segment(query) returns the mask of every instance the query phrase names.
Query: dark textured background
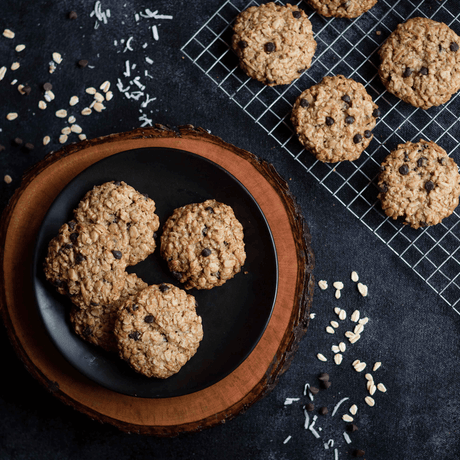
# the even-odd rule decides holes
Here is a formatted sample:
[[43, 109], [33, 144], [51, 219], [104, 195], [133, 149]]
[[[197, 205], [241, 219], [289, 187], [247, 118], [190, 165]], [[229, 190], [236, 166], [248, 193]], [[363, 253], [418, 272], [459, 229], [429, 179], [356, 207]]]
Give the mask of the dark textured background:
[[[110, 8], [109, 22], [94, 29], [93, 1], [51, 1], [1, 0], [0, 30], [10, 28], [17, 34], [13, 41], [0, 37], [0, 67], [19, 60], [21, 68], [8, 74], [0, 84], [0, 143], [7, 147], [0, 155], [0, 175], [11, 174], [13, 184], [0, 183], [1, 208], [5, 206], [26, 169], [60, 146], [57, 139], [64, 122], [53, 115], [57, 109], [68, 108], [69, 97], [75, 94], [85, 101], [92, 100], [83, 89], [110, 80], [114, 96], [103, 113], [76, 117], [88, 138], [138, 128], [141, 101], [127, 100], [114, 85], [119, 77], [125, 84], [130, 80], [123, 76], [125, 59], [136, 64], [147, 94], [157, 98], [143, 111], [153, 122], [176, 126], [189, 123], [209, 129], [212, 133], [271, 162], [286, 180], [302, 209], [311, 231], [316, 259], [315, 279], [342, 280], [345, 286], [341, 300], [335, 300], [333, 290], [316, 291], [312, 311], [316, 314], [291, 366], [272, 393], [232, 421], [204, 432], [165, 439], [125, 434], [108, 425], [96, 423], [58, 401], [30, 376], [14, 353], [2, 327], [0, 339], [3, 372], [0, 381], [0, 459], [35, 459], [168, 458], [334, 459], [334, 451], [322, 445], [333, 438], [340, 459], [351, 458], [352, 448], [364, 448], [367, 459], [460, 459], [459, 427], [460, 395], [459, 348], [460, 318], [413, 272], [297, 164], [194, 65], [179, 50], [219, 6], [220, 1], [102, 1], [103, 10]], [[350, 314], [357, 307], [370, 318], [360, 341], [348, 348], [341, 366], [332, 364], [330, 346], [339, 341], [324, 330], [335, 317], [333, 306], [344, 308]], [[331, 373], [332, 386], [315, 397], [316, 407], [327, 406], [330, 414], [318, 418], [315, 428], [322, 427], [320, 440], [303, 428], [304, 383], [318, 384], [317, 375], [324, 371]], [[384, 365], [372, 375], [387, 386], [388, 392], [375, 394], [376, 406], [370, 409], [364, 402], [366, 393], [364, 376], [355, 372], [350, 364], [356, 358], [371, 365], [378, 360]], [[341, 435], [346, 424], [339, 418], [353, 402], [360, 407], [355, 421], [360, 430], [351, 435], [353, 442], [348, 446]], [[51, 81], [56, 98], [44, 112], [37, 108], [43, 82]], [[173, 16], [173, 20], [134, 20], [134, 13], [148, 9]], [[354, 269], [369, 288], [369, 296], [362, 299], [349, 277]], [[32, 94], [23, 97], [10, 83], [13, 77], [32, 86]], [[53, 51], [59, 51], [65, 59], [50, 76], [47, 67]], [[33, 152], [26, 152], [10, 143], [17, 136], [35, 145]], [[335, 403], [344, 397], [351, 397], [334, 418], [330, 416]], [[132, 37], [133, 52], [124, 52], [120, 40]], [[149, 26], [157, 23], [161, 39], [154, 43]], [[6, 112], [17, 111], [21, 117], [13, 123], [5, 121]], [[94, 68], [78, 69], [75, 62], [85, 57]], [[22, 42], [28, 47], [17, 58], [13, 47]], [[315, 359], [319, 351], [331, 358], [326, 364]], [[73, 21], [67, 19], [67, 12], [74, 9], [80, 17]], [[45, 148], [40, 140], [47, 134], [54, 140]], [[301, 398], [289, 406], [283, 406], [286, 397]], [[149, 56], [155, 63], [147, 64], [144, 56]], [[144, 78], [145, 68], [153, 78]]]

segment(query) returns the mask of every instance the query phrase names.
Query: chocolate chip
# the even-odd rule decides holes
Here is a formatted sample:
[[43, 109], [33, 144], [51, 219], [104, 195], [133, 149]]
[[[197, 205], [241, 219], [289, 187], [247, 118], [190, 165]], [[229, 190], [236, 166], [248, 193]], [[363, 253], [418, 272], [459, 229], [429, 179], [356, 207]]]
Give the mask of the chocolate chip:
[[328, 381], [330, 377], [329, 378], [329, 374], [325, 373], [321, 373], [319, 377], [317, 378], [321, 381]]
[[407, 175], [409, 172], [409, 168], [406, 164], [402, 165], [399, 169], [399, 173], [402, 175]]
[[274, 81], [267, 79], [266, 78], [265, 83], [268, 85], [275, 83]]
[[112, 253], [115, 259], [119, 260], [122, 259], [122, 252], [117, 250], [112, 250]]
[[348, 432], [354, 432], [358, 431], [358, 427], [354, 424], [348, 424], [346, 428]]
[[182, 273], [174, 271], [172, 271], [172, 275], [178, 280], [180, 281], [182, 278]]
[[341, 97], [343, 98], [341, 98], [344, 102], [349, 103], [351, 102], [351, 99], [349, 95], [345, 94], [345, 95]]
[[212, 252], [209, 248], [204, 248], [201, 253], [202, 256], [204, 257], [208, 257]]
[[374, 109], [372, 114], [374, 118], [379, 118], [381, 116], [381, 112], [380, 109], [376, 108], [377, 109]]
[[405, 72], [404, 70], [403, 76], [406, 78], [410, 76], [411, 76], [411, 75], [413, 71], [410, 67], [406, 67]]
[[359, 134], [356, 134], [353, 138], [353, 142], [356, 144], [360, 143], [362, 140], [362, 135], [358, 133]]
[[248, 43], [244, 40], [240, 40], [238, 43], [238, 47], [241, 49], [243, 49], [247, 47], [248, 45]]
[[264, 45], [264, 49], [266, 53], [270, 53], [274, 51], [275, 51], [276, 47], [274, 43], [273, 42], [269, 42]]
[[86, 326], [82, 331], [82, 335], [85, 337], [87, 337], [91, 336], [93, 332], [92, 333], [92, 328], [90, 326]]
[[381, 193], [387, 193], [388, 189], [388, 187], [386, 183], [382, 183], [384, 184], [380, 185], [379, 189]]
[[308, 412], [312, 412], [313, 411], [315, 407], [313, 403], [310, 403], [306, 404], [305, 408]]
[[163, 293], [169, 290], [170, 289], [169, 286], [164, 283], [163, 283], [159, 286], [159, 290]]
[[30, 94], [32, 89], [29, 85], [25, 85], [22, 89], [22, 91], [23, 91], [25, 95], [29, 95]]
[[129, 332], [128, 337], [136, 341], [138, 341], [139, 340], [141, 336], [140, 332], [136, 331], [130, 333]]
[[63, 286], [65, 283], [60, 279], [58, 278], [53, 281], [54, 286], [58, 288]]
[[150, 315], [147, 315], [146, 317], [145, 315], [144, 322], [149, 323], [153, 323], [154, 321], [154, 316]]
[[214, 213], [214, 209], [210, 206], [209, 206], [205, 208], [205, 210], [213, 214]]
[[78, 66], [82, 68], [86, 67], [88, 64], [88, 60], [84, 59], [80, 59], [78, 62]]
[[417, 166], [419, 167], [423, 167], [427, 165], [428, 159], [425, 157], [420, 157], [417, 161]]
[[293, 11], [292, 13], [294, 18], [298, 19], [301, 18], [301, 12], [299, 11]]
[[322, 384], [323, 388], [328, 389], [331, 385], [332, 383], [329, 381], [322, 381]]
[[73, 244], [69, 243], [65, 244], [63, 247], [63, 249], [68, 250], [72, 249], [73, 248]]
[[51, 83], [48, 82], [43, 84], [43, 89], [46, 91], [51, 91], [53, 87]]
[[29, 151], [32, 151], [34, 149], [34, 145], [31, 143], [27, 143], [23, 146]]
[[22, 139], [17, 137], [18, 138], [15, 138], [13, 142], [15, 142], [13, 143], [17, 145], [21, 145], [23, 144], [23, 140]]
[[442, 157], [438, 159], [438, 162], [442, 165], [444, 166], [446, 161], [446, 158], [444, 157]]
[[134, 311], [138, 310], [139, 306], [136, 304], [135, 303], [132, 307], [132, 311]]
[[364, 136], [367, 138], [371, 138], [372, 136], [372, 132], [369, 130], [365, 130], [364, 132]]
[[89, 303], [93, 306], [99, 306], [99, 303], [97, 303], [92, 301]]
[[425, 188], [427, 192], [431, 192], [435, 187], [434, 183], [431, 181], [427, 181], [425, 184]]
[[321, 415], [325, 415], [329, 412], [328, 411], [327, 407], [321, 407], [319, 411], [319, 412]]
[[345, 122], [348, 124], [353, 124], [355, 120], [356, 119], [352, 116], [348, 116], [345, 118]]
[[360, 449], [355, 449], [353, 453], [354, 456], [357, 457], [363, 457], [365, 455], [365, 451]]
[[145, 194], [142, 195], [147, 199], [149, 198], [149, 196], [146, 192]]
[[326, 123], [328, 126], [332, 126], [335, 122], [335, 120], [331, 117], [326, 117]]
[[74, 221], [69, 221], [67, 225], [68, 225], [71, 230], [74, 230], [76, 226], [76, 222]]
[[68, 18], [72, 20], [77, 19], [78, 16], [76, 12], [75, 11], [71, 11], [70, 13], [69, 11]]
[[309, 389], [312, 395], [317, 395], [319, 393], [319, 389], [315, 387], [311, 386]]
[[300, 104], [301, 107], [305, 108], [309, 107], [309, 103], [307, 99], [301, 99]]
[[459, 49], [459, 45], [457, 43], [453, 42], [450, 45], [450, 50], [453, 52], [457, 52]]
[[77, 253], [75, 256], [75, 263], [78, 264], [79, 264], [85, 260], [85, 258], [81, 253]]
[[202, 231], [202, 235], [204, 236], [207, 236], [208, 229], [205, 225]]
[[423, 66], [420, 70], [420, 74], [423, 75], [428, 75], [428, 68], [424, 67]]
[[116, 186], [120, 186], [121, 184], [121, 182], [119, 181], [115, 181], [112, 183]]
[[152, 236], [154, 238], [152, 239], [157, 239], [157, 235], [158, 236], [156, 232], [154, 232]]

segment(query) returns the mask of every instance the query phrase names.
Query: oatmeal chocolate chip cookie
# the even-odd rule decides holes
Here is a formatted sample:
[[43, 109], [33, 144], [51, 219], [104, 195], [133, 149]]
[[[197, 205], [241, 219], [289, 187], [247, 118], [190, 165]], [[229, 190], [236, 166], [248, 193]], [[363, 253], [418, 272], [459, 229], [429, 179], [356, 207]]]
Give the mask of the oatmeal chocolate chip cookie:
[[160, 285], [153, 285], [141, 291], [136, 297], [129, 299], [119, 311], [114, 330], [121, 358], [127, 361], [134, 370], [149, 377], [167, 378], [179, 371], [196, 352], [203, 337], [203, 333], [201, 317], [197, 315], [195, 298], [173, 285], [164, 283]]
[[377, 2], [377, 0], [306, 0], [320, 15], [327, 17], [354, 18], [359, 16], [374, 6]]
[[124, 245], [130, 247], [129, 265], [135, 265], [146, 258], [149, 254], [153, 253], [156, 246], [155, 238], [159, 225], [159, 220], [155, 212], [155, 202], [147, 196], [142, 194], [122, 181], [111, 181], [95, 187], [85, 195], [74, 212], [75, 218], [78, 222], [98, 224], [105, 226], [109, 232], [121, 239]]
[[421, 140], [417, 143], [408, 142], [398, 145], [396, 149], [389, 154], [382, 164], [378, 182], [380, 192], [378, 197], [386, 214], [394, 219], [402, 216], [406, 224], [416, 229], [420, 227], [434, 225], [439, 223], [451, 214], [459, 203], [460, 187], [460, 175], [456, 164], [441, 147], [433, 142]]
[[241, 270], [246, 258], [243, 237], [243, 227], [235, 216], [231, 207], [212, 199], [201, 203], [190, 204], [175, 210], [165, 223], [161, 239], [160, 254], [167, 262], [169, 268], [175, 277], [185, 285], [185, 289], [210, 289], [223, 284]]
[[416, 17], [398, 25], [396, 29], [383, 44], [379, 51], [381, 62], [379, 73], [383, 83], [389, 91], [402, 100], [416, 107], [427, 109], [433, 106], [438, 106], [448, 101], [460, 88], [460, 37], [445, 24], [425, 18]]
[[240, 59], [240, 67], [251, 77], [269, 86], [289, 84], [311, 66], [311, 62], [316, 49], [316, 42], [313, 37], [312, 26], [305, 12], [297, 7], [289, 4], [285, 6], [271, 3], [250, 7], [237, 16], [234, 26], [234, 34], [232, 38], [232, 47]]
[[108, 304], [117, 300], [123, 288], [125, 277], [125, 270], [128, 260], [128, 248], [102, 225], [98, 224], [84, 224], [71, 221], [61, 227], [57, 236], [51, 240], [44, 264], [44, 270], [47, 280], [51, 282], [61, 294], [68, 295], [73, 303], [80, 308], [87, 308], [95, 304]]
[[125, 274], [125, 281], [119, 299], [108, 304], [91, 304], [88, 308], [82, 309], [77, 307], [73, 307], [70, 313], [70, 319], [76, 333], [85, 340], [108, 351], [114, 352], [118, 352], [118, 348], [114, 333], [114, 327], [118, 312], [121, 309], [128, 299], [132, 298], [148, 286], [145, 282], [134, 274]]
[[373, 137], [372, 130], [376, 124], [376, 118], [380, 116], [378, 108], [362, 84], [341, 75], [330, 77], [324, 77], [322, 81], [306, 90], [299, 96], [294, 105], [291, 116], [291, 121], [294, 126], [299, 139], [303, 146], [314, 154], [319, 161], [333, 163], [345, 160], [353, 161], [357, 159], [369, 144]]

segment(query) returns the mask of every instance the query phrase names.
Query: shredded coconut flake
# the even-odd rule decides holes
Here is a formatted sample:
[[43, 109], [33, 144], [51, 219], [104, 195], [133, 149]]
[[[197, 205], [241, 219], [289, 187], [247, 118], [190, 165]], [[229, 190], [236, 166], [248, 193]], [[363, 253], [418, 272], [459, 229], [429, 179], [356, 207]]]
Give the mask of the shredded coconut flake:
[[336, 404], [334, 408], [331, 416], [333, 417], [336, 413], [341, 404], [344, 404], [342, 403], [349, 399], [350, 398], [346, 397], [344, 398]]

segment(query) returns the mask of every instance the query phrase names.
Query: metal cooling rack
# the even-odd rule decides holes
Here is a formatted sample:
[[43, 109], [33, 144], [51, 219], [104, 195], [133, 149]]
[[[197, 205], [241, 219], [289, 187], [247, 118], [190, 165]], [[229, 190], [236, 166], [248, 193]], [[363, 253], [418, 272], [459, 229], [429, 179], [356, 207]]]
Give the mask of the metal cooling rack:
[[[328, 190], [331, 194], [410, 267], [443, 299], [460, 315], [460, 218], [458, 209], [448, 218], [436, 226], [416, 230], [388, 218], [381, 209], [377, 196], [376, 180], [381, 162], [397, 144], [421, 139], [432, 140], [440, 145], [459, 163], [460, 122], [456, 114], [460, 114], [460, 99], [458, 95], [442, 106], [424, 111], [403, 102], [385, 90], [378, 75], [379, 58], [377, 50], [398, 24], [416, 16], [424, 16], [444, 23], [460, 33], [460, 11], [455, 1], [380, 0], [371, 10], [355, 20], [322, 17], [303, 2], [296, 2], [308, 15], [313, 27], [317, 48], [312, 65], [299, 79], [287, 86], [267, 87], [248, 77], [238, 66], [238, 61], [229, 46], [233, 32], [232, 24], [238, 13], [249, 7], [264, 2], [227, 0], [191, 38], [180, 50], [196, 65], [250, 117], [310, 174]], [[371, 144], [357, 161], [330, 165], [318, 161], [300, 145], [289, 120], [292, 105], [303, 90], [319, 82], [323, 76], [341, 74], [362, 83], [382, 111], [382, 116], [378, 121]]]

